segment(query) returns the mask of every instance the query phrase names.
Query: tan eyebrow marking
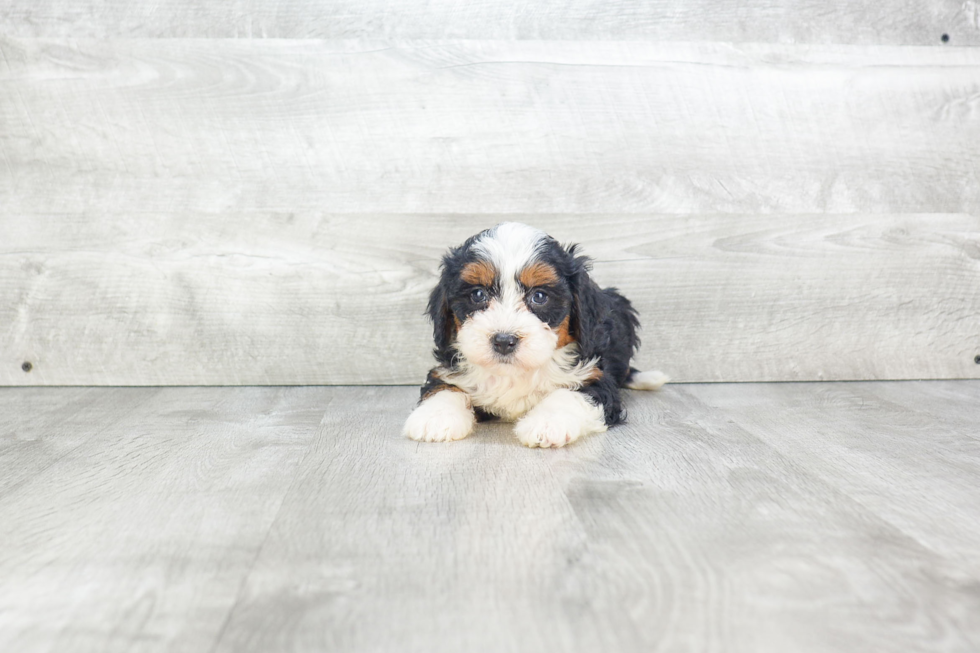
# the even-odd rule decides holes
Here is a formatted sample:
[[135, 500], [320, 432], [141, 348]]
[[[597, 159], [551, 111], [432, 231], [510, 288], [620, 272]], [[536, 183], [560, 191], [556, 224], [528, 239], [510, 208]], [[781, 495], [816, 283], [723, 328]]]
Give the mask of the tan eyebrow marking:
[[523, 286], [527, 288], [542, 286], [552, 285], [558, 282], [558, 276], [556, 270], [550, 265], [540, 262], [536, 262], [522, 269], [519, 274], [518, 279]]
[[488, 287], [492, 286], [496, 275], [494, 268], [489, 262], [481, 260], [469, 263], [462, 270], [460, 277], [466, 283]]

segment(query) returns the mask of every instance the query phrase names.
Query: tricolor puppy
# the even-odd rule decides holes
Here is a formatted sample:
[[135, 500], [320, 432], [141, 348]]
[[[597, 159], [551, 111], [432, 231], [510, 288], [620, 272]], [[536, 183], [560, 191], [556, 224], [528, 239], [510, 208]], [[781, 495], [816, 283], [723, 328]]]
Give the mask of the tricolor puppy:
[[561, 447], [589, 433], [600, 432], [624, 419], [619, 388], [658, 389], [669, 379], [660, 372], [641, 372], [629, 366], [639, 342], [637, 315], [630, 302], [613, 288], [601, 289], [589, 277], [590, 259], [577, 255], [577, 246], [564, 247], [543, 232], [519, 223], [504, 223], [473, 236], [443, 257], [440, 280], [429, 300], [428, 313], [434, 323], [435, 357], [438, 362], [422, 387], [420, 403], [405, 422], [404, 434], [419, 441], [452, 441], [469, 436], [477, 421], [495, 418], [516, 422], [515, 433], [520, 442], [531, 447]]

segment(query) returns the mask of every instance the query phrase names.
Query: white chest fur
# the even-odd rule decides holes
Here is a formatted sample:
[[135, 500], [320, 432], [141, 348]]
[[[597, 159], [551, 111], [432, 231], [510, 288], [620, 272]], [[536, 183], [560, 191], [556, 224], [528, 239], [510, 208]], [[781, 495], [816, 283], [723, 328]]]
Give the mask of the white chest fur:
[[554, 352], [553, 357], [545, 364], [537, 368], [528, 369], [506, 364], [498, 364], [491, 367], [477, 366], [464, 360], [455, 372], [441, 367], [437, 372], [439, 378], [464, 390], [471, 398], [473, 404], [506, 420], [513, 421], [521, 417], [555, 390], [562, 389], [576, 390], [595, 377], [597, 358], [584, 362], [576, 362], [577, 350], [574, 343]]

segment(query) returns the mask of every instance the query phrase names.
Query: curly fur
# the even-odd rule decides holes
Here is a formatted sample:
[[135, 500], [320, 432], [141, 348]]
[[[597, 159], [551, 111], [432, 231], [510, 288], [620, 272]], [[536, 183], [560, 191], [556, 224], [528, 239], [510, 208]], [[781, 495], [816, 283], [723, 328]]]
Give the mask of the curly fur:
[[[477, 421], [496, 417], [517, 422], [516, 433], [527, 446], [561, 446], [586, 433], [600, 431], [625, 419], [619, 388], [657, 389], [668, 379], [659, 372], [641, 373], [629, 364], [639, 345], [637, 313], [629, 301], [614, 288], [601, 289], [590, 277], [590, 259], [579, 253], [577, 244], [565, 247], [541, 231], [516, 223], [503, 223], [478, 234], [448, 252], [442, 260], [439, 282], [430, 295], [427, 312], [433, 324], [434, 355], [438, 363], [423, 386], [419, 410], [440, 391], [464, 392]], [[446, 439], [420, 433], [417, 418], [406, 434], [417, 439]], [[510, 337], [512, 349], [495, 340]]]

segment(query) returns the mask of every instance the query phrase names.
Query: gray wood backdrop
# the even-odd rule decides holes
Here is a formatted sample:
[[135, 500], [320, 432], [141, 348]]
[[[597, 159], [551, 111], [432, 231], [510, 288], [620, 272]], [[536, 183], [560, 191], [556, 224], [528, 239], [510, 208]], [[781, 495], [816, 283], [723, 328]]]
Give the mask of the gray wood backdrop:
[[486, 226], [511, 218], [542, 227], [563, 241], [584, 243], [600, 283], [619, 286], [639, 307], [644, 325], [640, 367], [661, 369], [680, 381], [980, 378], [980, 48], [980, 2], [935, 0], [876, 3], [832, 0], [494, 2], [441, 0], [394, 9], [380, 0], [129, 3], [121, 0], [8, 0], [0, 10], [0, 385], [263, 384], [416, 383], [429, 366], [429, 328], [421, 314], [442, 250]]

